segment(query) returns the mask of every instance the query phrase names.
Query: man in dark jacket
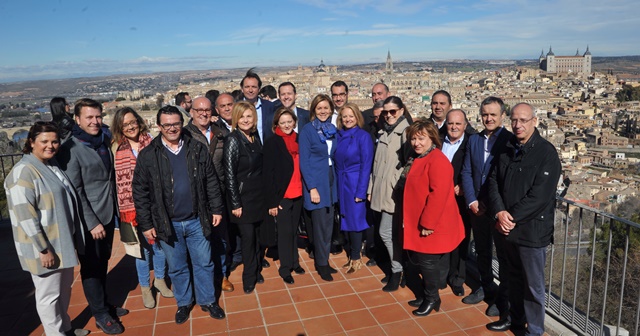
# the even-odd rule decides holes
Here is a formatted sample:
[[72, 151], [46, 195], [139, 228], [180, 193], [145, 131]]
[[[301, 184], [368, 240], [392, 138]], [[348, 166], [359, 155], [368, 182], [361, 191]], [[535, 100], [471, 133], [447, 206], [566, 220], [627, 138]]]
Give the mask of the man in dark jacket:
[[175, 106], [165, 106], [157, 113], [157, 122], [161, 135], [140, 152], [134, 174], [133, 185], [133, 196], [136, 209], [136, 220], [146, 239], [152, 242], [157, 240], [165, 253], [178, 307], [175, 318], [177, 325], [186, 322], [193, 304], [191, 273], [187, 260], [187, 252], [191, 259], [196, 301], [212, 318], [223, 319], [225, 314], [216, 301], [213, 278], [214, 264], [212, 259], [210, 238], [213, 228], [221, 223], [222, 215], [222, 198], [214, 167], [206, 146], [182, 134], [183, 116]]
[[[190, 111], [191, 119], [185, 128], [185, 133], [206, 146], [213, 161], [213, 163], [222, 193], [224, 193], [224, 175], [222, 161], [225, 132], [217, 126], [211, 121], [212, 107], [210, 100], [205, 97], [199, 97], [193, 100], [192, 108]], [[222, 278], [221, 287], [222, 291], [232, 292], [234, 288], [233, 284], [228, 280], [227, 261], [228, 234], [227, 231], [228, 226], [223, 216], [222, 223], [213, 229], [212, 242], [213, 255], [215, 264], [220, 266], [220, 271], [217, 279]]]
[[509, 285], [510, 319], [504, 318], [488, 324], [487, 329], [494, 331], [505, 331], [509, 329], [523, 329], [527, 324], [527, 335], [544, 335], [545, 297], [545, 277], [546, 247], [553, 242], [555, 195], [561, 171], [561, 164], [554, 146], [541, 137], [535, 126], [537, 122], [533, 106], [522, 102], [513, 107], [511, 115], [511, 122], [514, 135], [506, 146], [506, 150], [500, 155], [489, 180], [489, 197], [497, 231], [507, 237], [505, 246], [509, 271]]

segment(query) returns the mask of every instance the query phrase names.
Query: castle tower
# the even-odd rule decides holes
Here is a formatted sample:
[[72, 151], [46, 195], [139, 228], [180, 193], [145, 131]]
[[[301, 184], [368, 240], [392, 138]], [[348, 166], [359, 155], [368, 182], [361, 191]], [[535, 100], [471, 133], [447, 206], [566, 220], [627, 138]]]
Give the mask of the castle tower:
[[590, 74], [592, 69], [592, 56], [588, 45], [587, 48], [583, 56], [584, 58], [583, 69], [583, 73], [588, 74]]
[[547, 60], [546, 69], [546, 71], [551, 73], [555, 73], [556, 71], [555, 55], [552, 50], [551, 46], [550, 45], [549, 51], [546, 56]]
[[385, 70], [386, 74], [391, 75], [393, 74], [393, 64], [392, 59], [390, 55], [390, 50], [388, 50], [388, 53], [386, 61]]

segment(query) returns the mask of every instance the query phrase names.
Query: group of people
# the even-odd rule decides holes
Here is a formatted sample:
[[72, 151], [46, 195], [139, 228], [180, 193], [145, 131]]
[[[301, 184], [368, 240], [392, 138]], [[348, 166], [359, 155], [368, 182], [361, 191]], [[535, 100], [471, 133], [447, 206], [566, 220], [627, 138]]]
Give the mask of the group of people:
[[[348, 84], [338, 80], [330, 88], [331, 95], [319, 94], [311, 100], [309, 111], [296, 106], [296, 86], [290, 82], [280, 83], [275, 104], [256, 73], [250, 69], [240, 83], [242, 98], [217, 93], [193, 99], [185, 91], [176, 96], [176, 105], [160, 107], [155, 120], [160, 134], [153, 139], [143, 119], [130, 107], [116, 111], [110, 129], [102, 123], [102, 105], [88, 98], [76, 101], [73, 116], [63, 98], [52, 99], [53, 122], [38, 122], [30, 129], [23, 159], [13, 168], [5, 181], [15, 241], [22, 267], [33, 275], [38, 312], [48, 335], [74, 334], [67, 313], [74, 266], [80, 265], [84, 292], [98, 327], [107, 334], [120, 334], [124, 329], [118, 318], [129, 311], [108, 304], [105, 290], [107, 267], [117, 220], [126, 252], [135, 258], [144, 307], [155, 307], [155, 290], [165, 297], [176, 297], [175, 323], [186, 322], [195, 303], [216, 320], [226, 318], [215, 290], [234, 291], [228, 275], [242, 263], [242, 288], [247, 295], [263, 282], [262, 269], [269, 266], [265, 250], [275, 250], [280, 262], [278, 273], [286, 284], [295, 284], [293, 274], [305, 274], [298, 257], [298, 230], [305, 223], [316, 270], [323, 281], [332, 281], [337, 270], [328, 263], [336, 234], [344, 235], [345, 274], [352, 274], [367, 266], [379, 265], [385, 272], [383, 291], [391, 292], [408, 283], [419, 284], [416, 299], [409, 302], [415, 316], [425, 316], [440, 308], [439, 290], [449, 285], [455, 295], [464, 296], [469, 238], [474, 235], [481, 286], [462, 299], [466, 304], [488, 302], [487, 315], [501, 317], [486, 328], [497, 331], [526, 327], [532, 336], [543, 333], [545, 248], [553, 239], [554, 191], [561, 171], [556, 149], [538, 134], [534, 107], [525, 103], [514, 106], [510, 115], [513, 134], [501, 125], [507, 109], [501, 99], [491, 96], [481, 103], [480, 112], [484, 128], [479, 134], [470, 126], [464, 111], [452, 108], [451, 97], [446, 91], [436, 91], [432, 97], [430, 118], [413, 120], [404, 102], [380, 82], [372, 87], [373, 108], [363, 111], [348, 101]], [[500, 264], [500, 287], [494, 284], [491, 262], [494, 242]], [[363, 246], [369, 262], [362, 262]], [[150, 277], [151, 266], [154, 272], [153, 286]]]

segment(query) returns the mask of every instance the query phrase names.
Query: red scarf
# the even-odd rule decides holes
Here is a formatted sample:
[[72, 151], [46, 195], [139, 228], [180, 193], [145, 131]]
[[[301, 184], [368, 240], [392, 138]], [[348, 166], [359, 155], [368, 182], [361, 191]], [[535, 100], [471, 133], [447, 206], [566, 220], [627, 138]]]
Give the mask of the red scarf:
[[[125, 222], [132, 223], [133, 226], [137, 226], [135, 209], [132, 196], [132, 181], [137, 158], [133, 154], [131, 146], [126, 137], [122, 137], [118, 145], [115, 155], [115, 168], [116, 178], [117, 196], [120, 213], [120, 221]], [[151, 142], [152, 138], [149, 134], [140, 134], [139, 139], [139, 144], [138, 153]]]
[[288, 135], [283, 132], [280, 128], [276, 128], [275, 132], [278, 136], [282, 137], [285, 143], [287, 149], [291, 155], [293, 157], [297, 156], [299, 152], [298, 151], [298, 144], [296, 140], [297, 135], [295, 131], [293, 131], [289, 134]]

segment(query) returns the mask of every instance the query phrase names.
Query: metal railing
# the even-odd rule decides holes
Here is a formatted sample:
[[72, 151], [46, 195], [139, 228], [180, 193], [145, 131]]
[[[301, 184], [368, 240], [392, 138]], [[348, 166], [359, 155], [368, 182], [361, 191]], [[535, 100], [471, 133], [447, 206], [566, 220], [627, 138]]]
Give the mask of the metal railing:
[[[5, 178], [10, 171], [13, 166], [22, 158], [22, 154], [0, 154], [0, 174], [1, 178], [0, 183], [3, 185]], [[9, 217], [6, 196], [4, 189], [0, 193], [0, 223], [7, 222]]]
[[547, 313], [577, 333], [584, 335], [638, 335], [640, 310], [640, 224], [563, 198], [558, 197], [556, 210], [555, 243], [549, 247], [547, 257], [546, 278], [548, 282], [546, 306]]

